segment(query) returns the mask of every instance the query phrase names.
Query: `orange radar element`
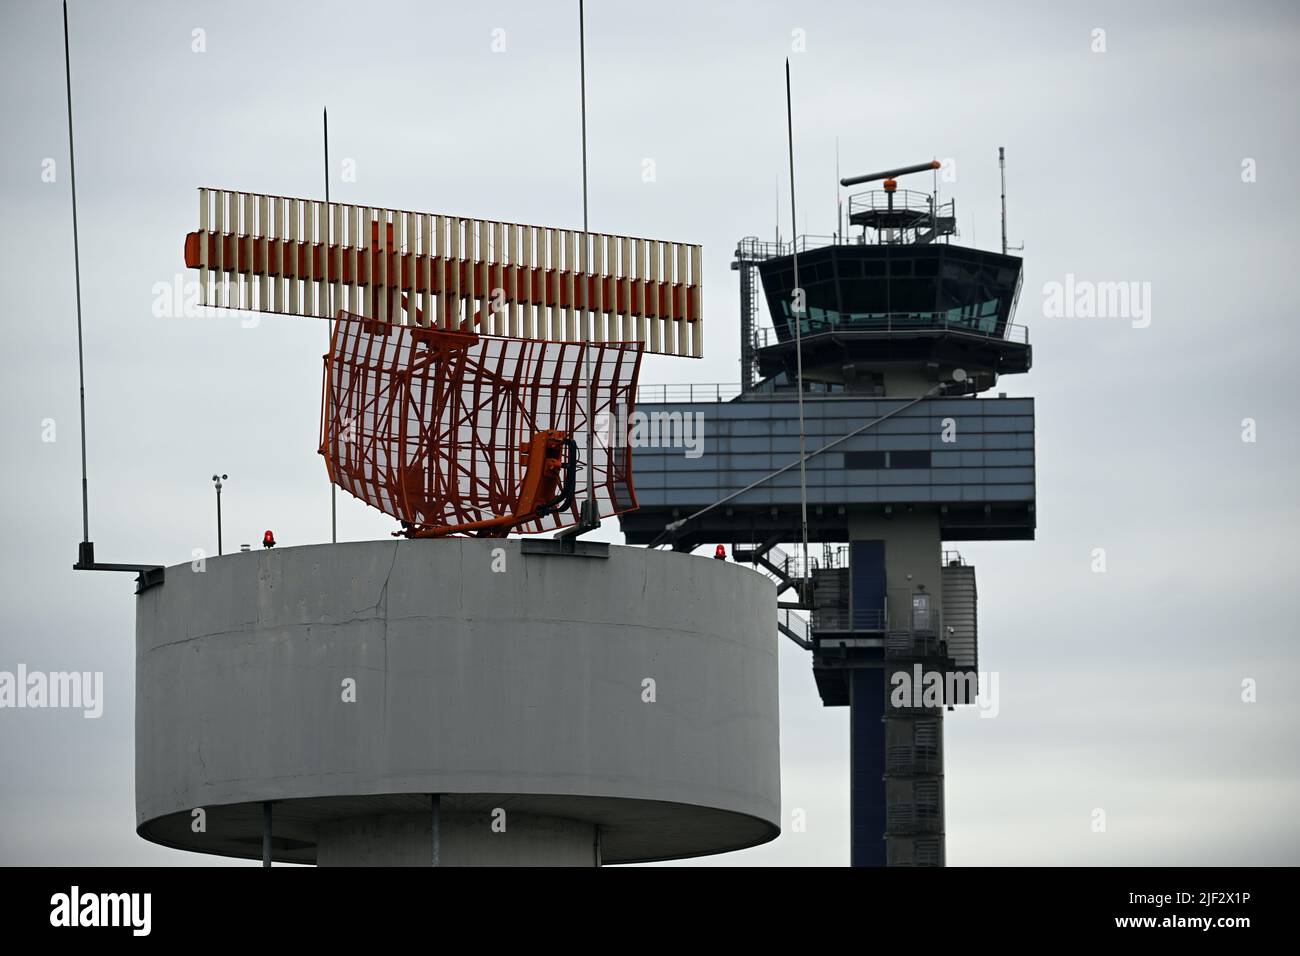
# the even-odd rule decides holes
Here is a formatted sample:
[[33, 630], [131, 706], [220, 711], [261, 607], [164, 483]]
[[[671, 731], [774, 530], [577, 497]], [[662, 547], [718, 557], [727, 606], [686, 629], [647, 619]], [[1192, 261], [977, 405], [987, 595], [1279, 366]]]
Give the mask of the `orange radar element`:
[[[605, 517], [635, 509], [628, 430], [642, 351], [639, 343], [541, 341], [388, 323], [340, 311], [324, 369], [324, 391], [320, 450], [333, 483], [402, 523], [401, 534], [418, 538], [460, 534], [489, 537], [556, 530], [580, 523], [574, 488], [585, 485], [591, 468], [598, 514]], [[596, 433], [592, 462], [581, 462], [575, 435], [585, 435], [589, 421]]]
[[884, 188], [886, 192], [892, 192], [896, 190], [897, 183], [896, 178], [900, 176], [930, 170], [936, 170], [942, 168], [942, 164], [936, 159], [928, 162], [890, 169], [878, 172], [841, 178], [840, 185], [846, 187], [872, 182], [884, 180]]
[[184, 244], [185, 265], [198, 271], [199, 305], [325, 318], [339, 309], [381, 321], [537, 341], [638, 342], [646, 352], [700, 358], [703, 344], [702, 250], [699, 245], [394, 209], [204, 188], [199, 190], [198, 229], [187, 234]]

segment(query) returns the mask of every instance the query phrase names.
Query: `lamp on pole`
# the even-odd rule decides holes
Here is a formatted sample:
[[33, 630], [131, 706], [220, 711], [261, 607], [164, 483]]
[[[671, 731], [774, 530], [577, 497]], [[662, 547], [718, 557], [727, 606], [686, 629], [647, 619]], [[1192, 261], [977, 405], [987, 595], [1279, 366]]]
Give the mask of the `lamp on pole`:
[[222, 482], [229, 477], [225, 474], [219, 475], [215, 474], [211, 477], [215, 485], [216, 495], [217, 517], [218, 549], [218, 556], [222, 555], [221, 497]]

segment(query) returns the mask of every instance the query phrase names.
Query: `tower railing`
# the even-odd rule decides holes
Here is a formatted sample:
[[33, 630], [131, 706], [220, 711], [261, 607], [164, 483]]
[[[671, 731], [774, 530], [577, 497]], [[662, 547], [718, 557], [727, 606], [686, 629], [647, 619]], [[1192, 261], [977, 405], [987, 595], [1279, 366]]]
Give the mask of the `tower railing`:
[[[847, 315], [831, 314], [806, 318], [802, 323], [801, 334], [807, 336], [836, 331], [877, 333], [885, 335], [919, 331], [944, 331], [969, 334], [1026, 345], [1030, 342], [1028, 326], [1011, 323], [1005, 325], [1001, 336], [995, 335], [998, 319], [997, 314], [981, 315], [966, 315], [967, 309], [950, 309], [938, 311], [851, 314]], [[790, 336], [782, 338], [773, 328], [758, 329], [758, 348], [788, 343]]]
[[866, 243], [860, 238], [832, 235], [799, 235], [792, 241], [768, 241], [749, 236], [739, 241], [737, 248], [737, 256], [752, 260], [762, 260], [790, 255], [795, 251], [802, 253], [835, 245], [861, 245]]
[[812, 611], [812, 629], [819, 633], [842, 633], [847, 632], [886, 633], [887, 614], [885, 608], [856, 608], [818, 607]]
[[918, 658], [947, 656], [946, 643], [939, 635], [936, 622], [935, 629], [916, 629], [905, 630], [891, 629], [886, 633], [884, 646], [886, 658]]
[[637, 389], [636, 404], [704, 403], [709, 402], [720, 403], [734, 400], [742, 394], [742, 386], [738, 383], [675, 383], [671, 384], [642, 385]]
[[928, 215], [932, 212], [933, 198], [931, 194], [915, 190], [896, 190], [892, 191], [877, 189], [851, 194], [848, 198], [848, 214], [850, 218], [859, 213], [888, 211], [903, 212], [911, 212]]
[[[639, 385], [636, 394], [636, 405], [677, 404], [701, 404], [740, 401], [750, 402], [795, 400], [798, 393], [793, 385], [782, 385], [778, 388], [745, 391], [739, 383], [676, 383]], [[848, 391], [839, 386], [832, 391], [823, 383], [805, 382], [804, 394], [822, 400], [863, 401], [890, 397], [884, 394], [862, 391]]]
[[788, 608], [778, 607], [777, 615], [778, 631], [786, 635], [802, 646], [811, 647], [812, 635], [808, 618]]

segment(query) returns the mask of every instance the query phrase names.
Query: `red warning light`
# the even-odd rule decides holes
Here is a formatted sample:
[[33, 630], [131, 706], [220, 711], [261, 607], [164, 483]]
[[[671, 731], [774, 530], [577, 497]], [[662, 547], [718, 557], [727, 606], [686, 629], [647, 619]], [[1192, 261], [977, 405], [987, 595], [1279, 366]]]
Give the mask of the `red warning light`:
[[726, 550], [724, 545], [718, 544], [715, 549], [714, 558], [720, 560], [726, 560], [727, 556]]
[[271, 548], [275, 547], [276, 543], [273, 532], [269, 529], [265, 531], [263, 539], [263, 548]]

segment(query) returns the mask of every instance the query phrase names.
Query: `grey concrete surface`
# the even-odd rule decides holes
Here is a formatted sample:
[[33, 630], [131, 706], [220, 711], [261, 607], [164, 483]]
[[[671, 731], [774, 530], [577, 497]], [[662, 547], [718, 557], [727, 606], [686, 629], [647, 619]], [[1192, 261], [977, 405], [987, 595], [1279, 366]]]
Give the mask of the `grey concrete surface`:
[[[275, 858], [305, 863], [381, 817], [422, 813], [430, 793], [442, 793], [448, 820], [478, 819], [485, 830], [494, 808], [536, 824], [517, 828], [518, 838], [561, 820], [600, 831], [605, 863], [674, 858], [736, 849], [770, 840], [779, 833], [780, 804], [775, 595], [770, 580], [742, 566], [680, 554], [614, 546], [607, 560], [521, 554], [518, 540], [363, 541], [233, 554], [209, 560], [201, 574], [185, 564], [168, 569], [166, 583], [139, 596], [137, 623], [136, 797], [138, 833], [162, 844], [233, 856], [260, 856], [260, 801], [275, 801]], [[539, 861], [501, 839], [492, 853]], [[554, 862], [568, 862], [571, 841], [556, 838]], [[645, 701], [647, 679], [654, 681], [654, 702]], [[205, 829], [195, 832], [199, 807]]]
[[[528, 866], [532, 865], [589, 867], [595, 865], [597, 836], [594, 824], [561, 818], [509, 813], [499, 808], [497, 814], [441, 813], [439, 826], [440, 866]], [[432, 815], [426, 811], [420, 812], [343, 818], [319, 826], [316, 863], [321, 866], [430, 866], [432, 842]]]

